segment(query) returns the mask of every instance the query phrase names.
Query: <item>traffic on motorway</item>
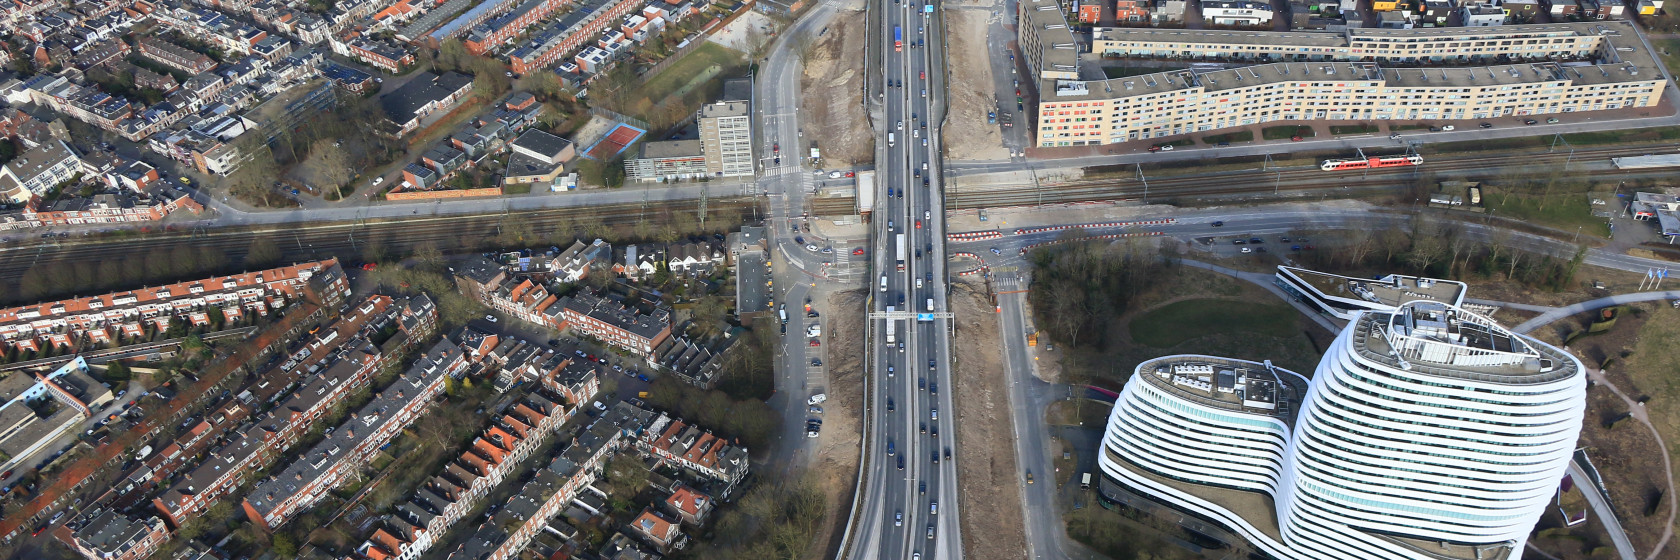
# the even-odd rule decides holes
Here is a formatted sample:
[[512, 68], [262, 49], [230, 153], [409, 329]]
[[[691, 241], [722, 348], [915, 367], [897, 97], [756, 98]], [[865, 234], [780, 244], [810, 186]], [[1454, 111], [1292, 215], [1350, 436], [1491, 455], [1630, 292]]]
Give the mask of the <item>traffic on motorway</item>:
[[940, 24], [935, 4], [904, 0], [881, 0], [882, 25], [887, 26], [880, 59], [883, 86], [876, 92], [889, 124], [880, 131], [881, 161], [872, 229], [872, 312], [877, 318], [870, 343], [875, 399], [870, 408], [877, 420], [871, 423], [863, 517], [855, 531], [860, 543], [850, 549], [855, 558], [946, 558], [960, 556], [960, 539], [951, 507], [956, 496], [948, 396], [938, 390], [949, 381], [950, 343], [945, 309], [946, 277], [943, 254], [943, 204], [938, 189], [937, 138], [940, 84], [927, 78], [941, 76], [934, 28]]

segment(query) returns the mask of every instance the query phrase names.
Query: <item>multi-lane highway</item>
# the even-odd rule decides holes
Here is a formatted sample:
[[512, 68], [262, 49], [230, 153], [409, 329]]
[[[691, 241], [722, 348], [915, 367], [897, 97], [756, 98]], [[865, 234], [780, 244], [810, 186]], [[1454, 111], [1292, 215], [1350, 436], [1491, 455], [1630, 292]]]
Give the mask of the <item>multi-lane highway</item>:
[[874, 0], [869, 9], [880, 40], [870, 46], [872, 70], [880, 70], [874, 91], [877, 135], [877, 200], [871, 220], [873, 254], [868, 281], [871, 297], [868, 357], [871, 414], [864, 453], [862, 497], [854, 516], [847, 549], [850, 558], [961, 558], [954, 461], [962, 458], [954, 443], [949, 386], [951, 359], [943, 240], [944, 232], [939, 157], [944, 75], [942, 25], [938, 6], [917, 0]]

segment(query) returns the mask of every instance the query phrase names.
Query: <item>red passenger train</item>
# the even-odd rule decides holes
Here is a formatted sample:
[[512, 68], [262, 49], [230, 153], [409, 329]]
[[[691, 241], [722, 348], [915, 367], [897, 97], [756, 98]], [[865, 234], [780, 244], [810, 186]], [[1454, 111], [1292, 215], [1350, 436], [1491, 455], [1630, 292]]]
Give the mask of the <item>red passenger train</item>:
[[1394, 156], [1372, 157], [1361, 159], [1337, 159], [1325, 160], [1321, 165], [1321, 169], [1325, 171], [1334, 171], [1421, 165], [1424, 159], [1418, 155], [1407, 155], [1405, 156]]

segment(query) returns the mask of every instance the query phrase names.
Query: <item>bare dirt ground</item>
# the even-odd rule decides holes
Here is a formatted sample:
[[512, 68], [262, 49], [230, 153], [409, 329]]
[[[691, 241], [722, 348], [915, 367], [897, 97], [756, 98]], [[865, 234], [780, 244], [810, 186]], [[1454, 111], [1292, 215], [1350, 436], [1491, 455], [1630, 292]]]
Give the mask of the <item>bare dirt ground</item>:
[[961, 520], [965, 552], [973, 558], [1000, 559], [1027, 558], [1015, 454], [1012, 445], [1014, 440], [1007, 394], [1004, 390], [1006, 380], [1000, 351], [997, 315], [973, 281], [954, 282], [951, 302], [957, 323], [955, 346], [956, 361], [953, 376], [957, 439], [962, 453], [958, 462], [961, 506]]
[[804, 73], [801, 79], [800, 119], [804, 130], [815, 131], [811, 137], [817, 140], [830, 168], [872, 161], [875, 140], [862, 104], [864, 80], [862, 55], [867, 36], [866, 19], [861, 2], [853, 2], [844, 8], [828, 27], [828, 31], [803, 48], [808, 50], [803, 59]]
[[860, 437], [858, 424], [861, 407], [862, 360], [864, 337], [865, 298], [863, 292], [854, 290], [831, 294], [828, 298], [826, 316], [830, 331], [827, 367], [829, 399], [824, 403], [824, 424], [818, 448], [812, 458], [808, 473], [827, 497], [828, 510], [827, 523], [813, 541], [805, 558], [831, 558], [849, 514], [856, 485]]
[[718, 32], [714, 34], [707, 40], [744, 53], [749, 53], [754, 51], [766, 41], [772, 31], [778, 27], [776, 23], [767, 16], [757, 11], [749, 11], [731, 22]]
[[1003, 147], [1001, 133], [996, 125], [987, 124], [986, 114], [996, 106], [995, 89], [986, 42], [990, 12], [971, 10], [946, 10], [949, 25], [951, 82], [948, 89], [949, 116], [944, 129], [958, 132], [944, 135], [947, 156], [953, 159], [1003, 159], [1009, 156], [1008, 150]]

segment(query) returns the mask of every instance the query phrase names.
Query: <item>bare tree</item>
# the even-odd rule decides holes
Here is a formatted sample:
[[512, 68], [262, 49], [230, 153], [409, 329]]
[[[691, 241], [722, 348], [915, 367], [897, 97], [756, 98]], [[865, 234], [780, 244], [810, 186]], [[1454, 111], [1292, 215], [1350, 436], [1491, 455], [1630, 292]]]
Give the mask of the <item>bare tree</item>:
[[1375, 247], [1374, 236], [1372, 230], [1364, 228], [1355, 228], [1347, 232], [1348, 243], [1347, 248], [1348, 266], [1356, 266], [1362, 264]]

